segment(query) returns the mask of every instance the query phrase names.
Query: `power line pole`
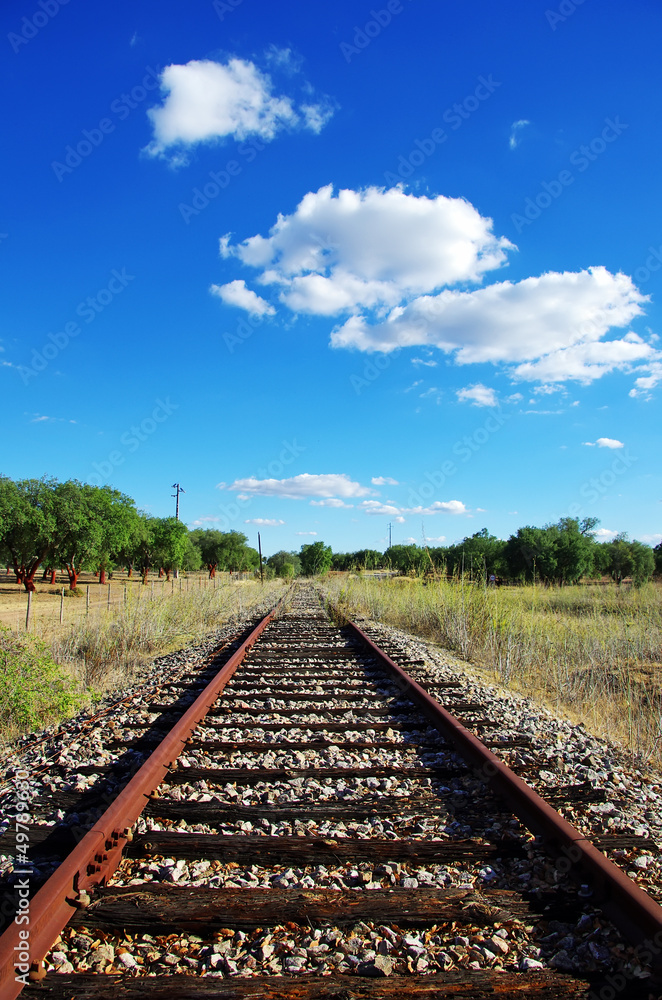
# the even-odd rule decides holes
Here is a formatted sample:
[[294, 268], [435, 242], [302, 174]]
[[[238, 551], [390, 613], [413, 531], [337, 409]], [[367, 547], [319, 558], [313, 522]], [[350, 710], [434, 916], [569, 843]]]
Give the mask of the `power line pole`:
[[[179, 483], [175, 483], [177, 484], [172, 484], [172, 488], [176, 489], [176, 493], [172, 495], [176, 500], [176, 520], [179, 520], [179, 497], [180, 493], [185, 493], [185, 490], [181, 487]], [[175, 567], [173, 573], [174, 579], [179, 579], [179, 574], [178, 567]]]
[[179, 483], [175, 483], [177, 484], [172, 484], [172, 488], [176, 489], [176, 493], [172, 495], [176, 500], [176, 519], [179, 520], [179, 497], [180, 493], [185, 493], [185, 489], [181, 488]]
[[391, 548], [392, 540], [392, 524], [390, 521], [388, 524], [389, 538], [389, 542], [388, 546], [389, 550]]
[[258, 544], [259, 554], [260, 570], [261, 584], [263, 585], [264, 581], [263, 572], [263, 563], [262, 558], [261, 543], [260, 534], [258, 531]]

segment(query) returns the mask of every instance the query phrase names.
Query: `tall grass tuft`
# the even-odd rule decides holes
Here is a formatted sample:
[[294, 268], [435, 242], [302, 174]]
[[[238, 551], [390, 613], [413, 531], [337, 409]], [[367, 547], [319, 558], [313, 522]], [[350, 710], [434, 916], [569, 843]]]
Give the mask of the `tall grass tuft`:
[[349, 611], [360, 611], [372, 618], [435, 641], [473, 663], [498, 683], [526, 694], [597, 733], [620, 742], [639, 758], [662, 764], [662, 587], [656, 583], [634, 589], [598, 584], [548, 589], [540, 586], [496, 588], [460, 580], [423, 583], [417, 580], [398, 579], [377, 581], [366, 579], [330, 580], [329, 593]]
[[127, 603], [78, 621], [54, 635], [46, 642], [30, 635], [18, 635], [6, 629], [0, 630], [0, 740], [6, 741], [15, 735], [61, 719], [98, 695], [135, 682], [139, 668], [151, 659], [191, 644], [235, 619], [252, 613], [265, 606], [274, 604], [284, 591], [284, 584], [280, 580], [265, 583], [263, 587], [256, 584], [226, 584], [213, 589], [197, 589], [153, 600], [148, 593], [127, 591]]

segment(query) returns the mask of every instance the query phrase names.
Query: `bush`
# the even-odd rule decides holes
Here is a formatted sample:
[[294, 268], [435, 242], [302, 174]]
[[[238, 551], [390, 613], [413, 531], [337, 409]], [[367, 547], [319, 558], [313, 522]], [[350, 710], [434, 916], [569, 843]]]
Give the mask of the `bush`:
[[53, 720], [69, 714], [80, 705], [81, 700], [74, 678], [63, 670], [53, 659], [46, 645], [30, 635], [17, 635], [4, 628], [0, 628], [0, 729], [4, 732], [39, 728]]

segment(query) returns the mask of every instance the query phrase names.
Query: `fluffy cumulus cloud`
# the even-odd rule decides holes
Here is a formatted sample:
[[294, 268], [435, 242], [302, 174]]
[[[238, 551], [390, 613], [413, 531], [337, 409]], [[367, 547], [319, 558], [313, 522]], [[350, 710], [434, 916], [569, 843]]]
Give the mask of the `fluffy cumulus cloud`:
[[565, 377], [580, 378], [594, 366], [610, 368], [654, 356], [654, 350], [635, 335], [628, 335], [619, 341], [599, 342], [612, 327], [623, 327], [642, 312], [642, 303], [647, 301], [625, 274], [613, 275], [601, 266], [578, 272], [550, 273], [516, 282], [499, 282], [471, 292], [447, 290], [435, 295], [417, 297], [405, 307], [394, 309], [382, 322], [370, 324], [364, 316], [354, 316], [332, 334], [332, 344], [337, 347], [354, 347], [361, 350], [389, 352], [401, 346], [431, 345], [454, 356], [456, 363], [515, 363], [514, 373], [516, 377], [550, 381]]
[[591, 533], [598, 542], [607, 542], [611, 541], [616, 537], [618, 533], [617, 531], [605, 528], [600, 528], [595, 530]]
[[[236, 243], [230, 233], [220, 239], [221, 256], [253, 269], [266, 297], [293, 312], [336, 318], [330, 341], [332, 348], [389, 353], [402, 348], [416, 348], [415, 366], [435, 365], [434, 352], [442, 352], [455, 365], [487, 363], [504, 368], [516, 380], [549, 384], [571, 380], [586, 384], [614, 370], [637, 374], [633, 395], [646, 395], [662, 374], [662, 351], [627, 328], [648, 301], [628, 276], [596, 265], [577, 272], [551, 272], [517, 281], [500, 280], [484, 285], [486, 275], [505, 265], [513, 244], [492, 232], [492, 222], [462, 198], [414, 196], [399, 188], [334, 191], [330, 185], [306, 194], [291, 214], [280, 216], [267, 235], [256, 234]], [[465, 397], [480, 406], [478, 397]]]
[[348, 498], [365, 496], [375, 492], [353, 481], [346, 474], [322, 474], [318, 475], [304, 473], [297, 476], [279, 480], [274, 478], [261, 480], [254, 477], [235, 480], [231, 485], [219, 484], [219, 488], [237, 491], [246, 496], [251, 495], [276, 496], [292, 499], [306, 499], [310, 497], [336, 498]]
[[221, 286], [214, 284], [210, 286], [211, 293], [219, 297], [225, 304], [241, 308], [255, 316], [273, 315], [276, 311], [272, 306], [252, 290], [247, 288], [244, 280], [238, 279]]
[[280, 216], [268, 236], [255, 235], [234, 246], [226, 236], [221, 242], [221, 254], [236, 257], [246, 265], [262, 270], [260, 282], [273, 285], [280, 291], [280, 300], [294, 311], [330, 316], [363, 308], [380, 309], [396, 306], [404, 296], [428, 292], [460, 282], [481, 280], [483, 274], [505, 263], [509, 240], [493, 236], [491, 220], [483, 217], [464, 199], [439, 196], [432, 198], [410, 196], [398, 188], [386, 190], [372, 187], [361, 191], [341, 190], [335, 196], [331, 184], [305, 196], [291, 215]]
[[471, 402], [473, 405], [483, 407], [494, 407], [498, 405], [498, 402], [495, 390], [480, 383], [476, 384], [456, 391], [456, 394], [459, 402]]
[[398, 485], [398, 481], [390, 477], [374, 477], [371, 479], [371, 483], [376, 486], [390, 485], [394, 486]]
[[384, 503], [373, 500], [366, 500], [361, 502], [360, 507], [366, 515], [382, 515], [391, 517], [400, 522], [404, 521], [406, 515], [431, 516], [438, 514], [449, 514], [454, 515], [470, 513], [463, 502], [457, 500], [445, 501], [436, 501], [427, 507], [400, 507], [391, 502]]
[[605, 437], [600, 437], [594, 442], [582, 442], [585, 446], [606, 448], [611, 449], [619, 449], [624, 447], [624, 443], [618, 440]]
[[170, 65], [162, 71], [160, 81], [164, 103], [147, 111], [153, 127], [153, 139], [146, 149], [149, 155], [169, 158], [175, 165], [186, 162], [188, 149], [198, 143], [213, 142], [229, 137], [239, 140], [255, 137], [270, 142], [283, 129], [305, 128], [318, 133], [332, 114], [327, 102], [317, 104], [310, 102], [298, 108], [290, 96], [275, 93], [271, 77], [259, 69], [253, 62], [233, 57], [225, 63], [208, 60], [193, 60], [183, 65]]

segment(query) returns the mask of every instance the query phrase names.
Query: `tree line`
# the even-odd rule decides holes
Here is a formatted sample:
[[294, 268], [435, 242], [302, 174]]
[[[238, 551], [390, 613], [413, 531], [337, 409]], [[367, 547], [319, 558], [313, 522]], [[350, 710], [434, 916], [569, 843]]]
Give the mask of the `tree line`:
[[35, 591], [35, 577], [39, 571], [54, 584], [57, 568], [66, 569], [70, 588], [75, 590], [81, 570], [94, 570], [103, 584], [108, 573], [119, 567], [125, 568], [130, 578], [138, 570], [145, 584], [150, 569], [169, 577], [175, 569], [194, 571], [206, 565], [211, 577], [219, 569], [237, 572], [259, 568], [258, 552], [247, 545], [248, 538], [240, 532], [192, 531], [174, 517], [159, 518], [138, 510], [133, 499], [109, 486], [94, 486], [74, 480], [62, 482], [52, 478], [14, 480], [0, 475], [0, 560], [13, 569], [17, 580], [28, 591]]
[[543, 527], [527, 526], [520, 528], [506, 540], [491, 535], [486, 528], [452, 545], [436, 546], [409, 544], [394, 545], [385, 551], [363, 549], [350, 553], [334, 553], [322, 541], [303, 547], [307, 551], [305, 561], [294, 553], [280, 552], [267, 561], [277, 575], [310, 575], [314, 572], [336, 571], [387, 570], [419, 575], [432, 574], [465, 579], [524, 582], [540, 582], [559, 585], [575, 583], [584, 578], [609, 576], [619, 584], [628, 577], [637, 585], [646, 582], [655, 574], [662, 575], [662, 543], [654, 548], [621, 534], [606, 542], [597, 542], [593, 533], [599, 523], [597, 518], [576, 519], [566, 517]]
[[[218, 570], [236, 572], [260, 570], [258, 550], [249, 546], [247, 536], [239, 531], [191, 530], [174, 517], [157, 518], [137, 509], [132, 498], [109, 486], [94, 486], [74, 480], [62, 482], [52, 478], [14, 480], [0, 475], [0, 556], [27, 590], [34, 590], [37, 571], [54, 584], [56, 569], [66, 569], [71, 589], [75, 589], [82, 569], [98, 572], [101, 584], [116, 567], [124, 567], [129, 575], [139, 571], [144, 584], [151, 569], [169, 577], [175, 568], [194, 572], [204, 566], [212, 579]], [[575, 583], [585, 577], [611, 576], [618, 584], [628, 577], [637, 585], [662, 572], [662, 543], [654, 548], [620, 534], [609, 542], [597, 542], [594, 536], [598, 518], [563, 518], [551, 525], [521, 527], [505, 541], [490, 534], [486, 528], [450, 546], [393, 545], [384, 552], [365, 548], [352, 553], [335, 553], [322, 541], [302, 545], [299, 552], [279, 551], [265, 561], [267, 575], [288, 578], [338, 571], [388, 569], [407, 574], [438, 574], [456, 577], [564, 584]]]
[[372, 550], [362, 550], [356, 553], [333, 555], [332, 568], [341, 570], [391, 568], [403, 573], [431, 573], [472, 579], [493, 578], [497, 581], [540, 582], [559, 585], [576, 583], [583, 578], [610, 576], [619, 584], [628, 577], [636, 584], [644, 583], [656, 574], [662, 574], [662, 543], [654, 548], [621, 534], [606, 542], [597, 542], [593, 533], [599, 522], [597, 518], [576, 519], [564, 516], [558, 522], [541, 527], [527, 526], [520, 528], [506, 540], [491, 535], [486, 528], [452, 545], [442, 546], [394, 545], [383, 554]]

